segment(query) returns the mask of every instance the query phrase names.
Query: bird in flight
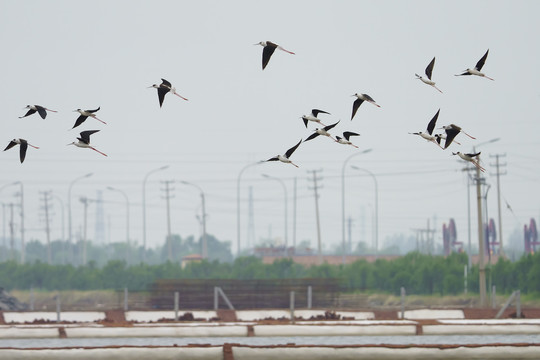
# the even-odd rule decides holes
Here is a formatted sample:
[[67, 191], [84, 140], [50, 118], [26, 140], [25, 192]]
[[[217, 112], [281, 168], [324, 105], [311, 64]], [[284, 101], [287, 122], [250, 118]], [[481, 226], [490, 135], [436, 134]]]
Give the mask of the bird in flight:
[[433, 142], [442, 148], [440, 144], [442, 137], [440, 134], [432, 135], [440, 112], [440, 108], [437, 112], [429, 122], [425, 133], [421, 131], [419, 132], [409, 133], [412, 134], [417, 135], [430, 142]]
[[20, 145], [20, 152], [19, 150], [20, 158], [20, 162], [22, 163], [24, 162], [28, 146], [30, 146], [34, 148], [39, 149], [39, 147], [29, 144], [25, 139], [17, 138], [10, 141], [10, 142], [4, 150], [5, 151], [15, 146], [16, 145]]
[[73, 111], [76, 112], [80, 113], [80, 116], [77, 118], [75, 123], [72, 129], [79, 126], [80, 125], [89, 117], [91, 117], [103, 123], [103, 125], [107, 123], [98, 118], [97, 117], [94, 113], [100, 110], [100, 107], [96, 108], [98, 109], [92, 110], [85, 110], [77, 109]]
[[27, 105], [24, 109], [29, 109], [25, 115], [18, 118], [23, 118], [33, 114], [36, 112], [43, 118], [41, 119], [45, 119], [47, 115], [47, 111], [56, 112], [58, 112], [57, 111], [49, 109], [39, 105]]
[[296, 53], [287, 50], [285, 49], [281, 46], [269, 41], [261, 41], [258, 43], [253, 45], [259, 45], [263, 46], [262, 63], [262, 69], [264, 70], [268, 63], [275, 50], [278, 49], [293, 55]]
[[162, 78], [162, 83], [158, 85], [159, 84], [154, 84], [148, 87], [149, 88], [156, 88], [158, 93], [158, 98], [160, 106], [161, 108], [163, 103], [165, 95], [170, 92], [171, 93], [177, 96], [186, 101], [188, 101], [188, 99], [178, 94], [175, 89], [170, 82]]
[[325, 126], [326, 125], [322, 123], [320, 119], [317, 118], [318, 114], [321, 113], [328, 114], [330, 115], [331, 114], [327, 112], [322, 110], [316, 109], [312, 109], [311, 113], [308, 115], [304, 115], [301, 117], [307, 129], [307, 125], [309, 121], [315, 122], [320, 124], [323, 126]]
[[350, 136], [359, 136], [360, 134], [354, 132], [346, 131], [347, 132], [343, 132], [343, 138], [339, 136], [336, 136], [336, 142], [337, 142], [341, 144], [350, 145], [356, 148], [358, 148], [359, 147], [355, 145], [349, 140]]
[[108, 155], [98, 150], [92, 146], [90, 144], [90, 135], [100, 131], [101, 130], [87, 130], [89, 131], [84, 131], [80, 133], [80, 137], [76, 138], [79, 140], [77, 142], [73, 142], [67, 145], [74, 145], [81, 148], [89, 148], [105, 156], [107, 156]]
[[489, 49], [488, 49], [482, 58], [477, 62], [476, 66], [472, 69], [469, 68], [465, 70], [464, 71], [463, 73], [455, 75], [456, 76], [471, 75], [475, 75], [480, 77], [484, 77], [491, 80], [495, 80], [494, 79], [487, 76], [483, 73], [482, 74], [481, 70], [484, 65], [488, 55], [489, 51]]
[[476, 153], [472, 153], [464, 154], [460, 152], [454, 153], [454, 152], [451, 154], [456, 155], [457, 155], [464, 160], [470, 162], [476, 166], [477, 168], [483, 172], [485, 172], [485, 169], [479, 164], [478, 159], [477, 157], [482, 153], [480, 152]]
[[286, 151], [284, 155], [277, 155], [267, 160], [266, 161], [266, 162], [271, 161], [280, 161], [284, 163], [289, 163], [298, 168], [299, 166], [293, 163], [290, 159], [291, 156], [301, 143], [302, 141], [301, 139], [296, 145]]
[[330, 130], [337, 125], [340, 121], [339, 121], [335, 123], [324, 127], [320, 129], [319, 128], [315, 129], [314, 133], [309, 136], [309, 137], [305, 139], [305, 141], [309, 141], [309, 140], [313, 139], [318, 136], [321, 135], [329, 137], [335, 141], [337, 141], [328, 131]]
[[476, 139], [477, 138], [473, 137], [462, 130], [462, 128], [454, 124], [449, 124], [451, 125], [444, 126], [441, 128], [445, 130], [446, 136], [445, 144], [444, 149], [448, 148], [448, 147], [452, 142], [457, 135], [461, 132], [463, 133], [472, 139]]
[[352, 111], [351, 120], [353, 119], [358, 109], [363, 102], [366, 101], [378, 107], [381, 107], [375, 101], [372, 97], [366, 94], [361, 94], [355, 93], [355, 94], [351, 96], [356, 97], [358, 98], [354, 101]]
[[432, 73], [435, 62], [435, 56], [430, 63], [428, 65], [425, 70], [425, 75], [426, 73], [427, 78], [425, 78], [417, 74], [415, 74], [417, 78], [426, 84], [427, 84], [433, 87], [441, 93], [443, 92], [440, 89], [436, 87], [435, 82], [431, 80], [432, 76]]

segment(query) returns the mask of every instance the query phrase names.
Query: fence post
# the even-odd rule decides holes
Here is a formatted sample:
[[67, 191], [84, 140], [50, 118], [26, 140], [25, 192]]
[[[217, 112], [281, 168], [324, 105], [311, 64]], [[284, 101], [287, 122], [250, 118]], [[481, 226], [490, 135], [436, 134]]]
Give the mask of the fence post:
[[404, 287], [401, 287], [401, 318], [404, 319], [405, 305], [405, 298], [406, 292]]
[[31, 287], [30, 290], [30, 310], [33, 311], [34, 311], [34, 303], [35, 299], [34, 298], [34, 294], [33, 287]]
[[175, 317], [175, 321], [178, 321], [179, 319], [178, 313], [179, 309], [179, 292], [174, 292], [174, 305]]
[[496, 286], [494, 285], [492, 285], [492, 308], [495, 309], [496, 309]]
[[217, 311], [219, 306], [218, 293], [218, 287], [214, 287], [214, 310], [216, 310]]
[[307, 291], [307, 308], [310, 309], [312, 308], [312, 287], [313, 286], [309, 285]]
[[56, 300], [56, 308], [57, 318], [57, 322], [60, 322], [61, 320], [61, 308], [60, 299], [60, 295], [61, 294], [57, 293]]
[[520, 294], [520, 290], [517, 290], [516, 293], [516, 318], [521, 318], [521, 305]]
[[124, 311], [127, 312], [128, 310], [128, 289], [126, 286], [124, 289]]
[[467, 282], [468, 280], [468, 265], [464, 265], [464, 294], [467, 294], [468, 290], [468, 286]]
[[294, 313], [295, 307], [295, 293], [294, 291], [290, 291], [290, 312], [291, 322], [294, 323], [295, 321]]

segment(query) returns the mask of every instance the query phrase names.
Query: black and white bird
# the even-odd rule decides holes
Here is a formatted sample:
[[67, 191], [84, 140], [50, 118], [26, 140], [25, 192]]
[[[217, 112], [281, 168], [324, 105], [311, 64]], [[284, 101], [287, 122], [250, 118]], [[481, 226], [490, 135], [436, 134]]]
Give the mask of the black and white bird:
[[485, 172], [485, 169], [479, 164], [478, 157], [481, 153], [482, 152], [464, 154], [460, 152], [455, 152], [457, 153], [452, 152], [453, 155], [457, 155], [464, 160], [470, 162], [476, 166], [477, 168], [483, 172]]
[[330, 113], [322, 110], [316, 109], [312, 109], [311, 113], [308, 115], [304, 115], [301, 117], [307, 129], [308, 122], [313, 122], [318, 123], [323, 126], [327, 126], [325, 124], [321, 122], [321, 120], [317, 118], [318, 114], [320, 113], [329, 114], [330, 116]]
[[334, 140], [334, 141], [338, 141], [328, 132], [330, 130], [337, 125], [340, 121], [339, 121], [335, 123], [324, 127], [319, 129], [320, 128], [315, 129], [313, 134], [312, 134], [307, 138], [303, 141], [308, 141], [320, 135], [326, 136]]
[[177, 96], [186, 101], [188, 101], [188, 99], [180, 95], [176, 92], [176, 88], [172, 86], [172, 84], [168, 81], [162, 78], [162, 83], [158, 85], [159, 84], [154, 84], [148, 87], [149, 88], [156, 88], [158, 93], [158, 96], [160, 107], [162, 107], [165, 95], [170, 92], [171, 93]]
[[259, 45], [263, 46], [262, 61], [262, 69], [264, 70], [268, 63], [275, 50], [278, 49], [288, 53], [294, 55], [295, 53], [285, 49], [281, 46], [269, 41], [261, 41], [256, 44], [253, 45]]
[[30, 146], [34, 148], [39, 149], [39, 147], [30, 144], [25, 140], [20, 138], [11, 140], [10, 142], [4, 150], [5, 151], [15, 146], [16, 145], [20, 145], [20, 149], [19, 153], [20, 157], [20, 162], [23, 163], [25, 158], [28, 146]]
[[103, 123], [103, 125], [107, 123], [98, 118], [97, 117], [94, 113], [100, 110], [100, 107], [96, 108], [98, 109], [92, 110], [85, 110], [77, 109], [73, 111], [76, 112], [80, 113], [80, 116], [77, 118], [75, 123], [72, 129], [77, 127], [80, 125], [89, 117], [93, 118]]
[[482, 74], [481, 70], [484, 65], [488, 55], [489, 51], [489, 49], [488, 49], [482, 58], [477, 62], [476, 66], [472, 69], [469, 68], [465, 70], [462, 74], [458, 74], [454, 76], [473, 75], [475, 75], [480, 77], [484, 77], [491, 80], [495, 80], [494, 79], [487, 76], [483, 73]]
[[359, 147], [355, 145], [349, 140], [350, 136], [360, 136], [360, 134], [354, 132], [346, 131], [347, 132], [343, 132], [343, 138], [339, 136], [336, 136], [336, 142], [340, 144], [349, 145], [353, 146], [353, 147], [357, 148]]
[[437, 134], [433, 135], [433, 131], [435, 128], [436, 123], [440, 112], [440, 108], [435, 115], [433, 117], [428, 124], [426, 131], [427, 132], [421, 132], [423, 131], [418, 132], [410, 133], [411, 134], [417, 135], [430, 142], [433, 142], [442, 148], [440, 144], [442, 138], [441, 134]]
[[449, 124], [451, 125], [444, 126], [441, 128], [445, 130], [446, 136], [445, 144], [444, 149], [448, 148], [448, 147], [452, 142], [457, 135], [461, 132], [466, 135], [472, 139], [476, 139], [476, 138], [468, 134], [462, 130], [462, 128], [454, 124]]
[[433, 87], [441, 93], [443, 92], [438, 88], [436, 86], [434, 81], [432, 81], [432, 73], [435, 62], [435, 56], [430, 63], [428, 65], [425, 70], [425, 75], [426, 73], [427, 78], [425, 78], [417, 74], [415, 74], [417, 78], [426, 84], [427, 84]]
[[80, 133], [80, 137], [77, 137], [78, 141], [77, 142], [73, 142], [66, 145], [74, 145], [81, 148], [89, 148], [105, 156], [107, 156], [108, 155], [98, 150], [92, 146], [90, 144], [90, 135], [100, 131], [101, 130], [87, 130], [89, 131], [84, 131]]
[[47, 115], [47, 111], [56, 112], [58, 112], [57, 111], [49, 109], [39, 105], [27, 105], [24, 109], [29, 109], [25, 115], [18, 118], [23, 118], [38, 112], [42, 119], [45, 119]]
[[375, 101], [372, 97], [366, 94], [360, 94], [356, 93], [352, 96], [358, 98], [354, 101], [352, 111], [351, 120], [353, 119], [358, 109], [363, 102], [366, 101], [378, 107], [381, 107]]
[[266, 162], [271, 161], [280, 161], [284, 163], [288, 163], [298, 168], [299, 166], [293, 163], [290, 159], [290, 158], [294, 152], [302, 142], [302, 140], [300, 140], [296, 145], [286, 151], [284, 155], [277, 155], [267, 160], [266, 161]]

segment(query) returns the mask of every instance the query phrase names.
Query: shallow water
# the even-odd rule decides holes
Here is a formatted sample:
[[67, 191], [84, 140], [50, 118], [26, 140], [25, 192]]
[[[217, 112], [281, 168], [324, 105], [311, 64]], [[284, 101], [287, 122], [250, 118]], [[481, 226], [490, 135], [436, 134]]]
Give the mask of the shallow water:
[[457, 335], [433, 336], [421, 335], [419, 336], [327, 336], [305, 337], [217, 337], [191, 338], [169, 338], [165, 337], [143, 338], [68, 338], [62, 339], [58, 338], [44, 339], [0, 339], [0, 348], [20, 348], [47, 347], [51, 348], [74, 347], [133, 346], [166, 346], [196, 344], [202, 344], [221, 345], [225, 343], [237, 343], [247, 345], [276, 345], [293, 343], [299, 345], [338, 345], [387, 344], [397, 345], [418, 344], [457, 344], [461, 345], [470, 344], [520, 343], [540, 344], [540, 335], [475, 335], [467, 336]]

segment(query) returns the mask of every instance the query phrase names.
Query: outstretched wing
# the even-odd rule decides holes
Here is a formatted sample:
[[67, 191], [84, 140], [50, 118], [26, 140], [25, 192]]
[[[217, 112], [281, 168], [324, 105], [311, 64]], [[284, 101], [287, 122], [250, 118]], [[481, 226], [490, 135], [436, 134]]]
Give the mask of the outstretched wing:
[[271, 42], [267, 41], [266, 45], [263, 49], [262, 60], [262, 69], [264, 70], [268, 63], [272, 55], [277, 47], [277, 45]]
[[481, 154], [481, 152], [477, 152], [479, 153], [468, 153], [464, 155], [471, 157], [472, 158], [473, 158]]
[[346, 140], [349, 141], [349, 137], [352, 136], [359, 136], [360, 134], [352, 132], [346, 131], [347, 132], [343, 132], [343, 135]]
[[161, 81], [162, 79], [162, 84], [159, 85], [164, 86], [165, 86], [169, 88], [173, 87], [172, 86], [170, 82], [162, 78]]
[[164, 99], [165, 95], [170, 91], [170, 89], [164, 86], [160, 86], [157, 90], [160, 107], [162, 107], [162, 106]]
[[327, 112], [322, 110], [316, 109], [312, 109], [312, 114], [316, 117], [317, 117], [319, 113], [329, 114], [329, 115], [331, 114]]
[[77, 119], [73, 127], [72, 128], [72, 129], [79, 126], [80, 125], [86, 120], [88, 116], [82, 115], [80, 115]]
[[303, 141], [308, 141], [315, 138], [315, 137], [319, 136], [319, 133], [315, 132], [312, 134]]
[[286, 157], [289, 158], [290, 158], [290, 157], [298, 147], [301, 144], [302, 140], [300, 140], [296, 145], [288, 150], [287, 151], [285, 154]]
[[47, 115], [47, 113], [44, 107], [37, 105], [35, 105], [36, 108], [39, 114], [42, 118], [43, 119], [45, 119]]
[[432, 74], [433, 69], [435, 61], [435, 56], [426, 68], [425, 71], [425, 73], [430, 80], [431, 80]]
[[446, 139], [444, 149], [448, 148], [448, 146], [452, 143], [453, 139], [457, 136], [457, 134], [461, 131], [454, 128], [450, 128], [452, 129], [447, 129], [445, 130], [446, 134]]
[[475, 67], [476, 70], [480, 71], [484, 65], [488, 55], [489, 51], [489, 48], [484, 55], [477, 63]]
[[26, 114], [23, 116], [18, 118], [23, 118], [33, 114], [37, 111], [35, 110], [32, 109], [28, 110]]
[[80, 137], [79, 140], [87, 144], [91, 143], [90, 142], [90, 135], [100, 131], [101, 130], [87, 130], [89, 131], [84, 131], [80, 133]]
[[324, 130], [327, 131], [335, 127], [340, 121], [339, 121], [335, 123], [324, 127]]
[[351, 120], [353, 119], [358, 109], [363, 102], [365, 100], [359, 99], [358, 99], [354, 101], [353, 106]]
[[96, 112], [100, 110], [100, 107], [96, 108], [98, 109], [92, 110], [86, 110], [87, 112], [92, 113]]
[[431, 136], [436, 124], [436, 122], [437, 120], [439, 115], [440, 109], [437, 112], [428, 124], [427, 129], [427, 131]]
[[21, 140], [20, 147], [20, 162], [23, 163], [26, 155], [26, 150], [27, 152], [28, 145], [27, 141]]
[[14, 141], [10, 141], [10, 142], [4, 150], [5, 151], [15, 146], [16, 145], [18, 144]]

